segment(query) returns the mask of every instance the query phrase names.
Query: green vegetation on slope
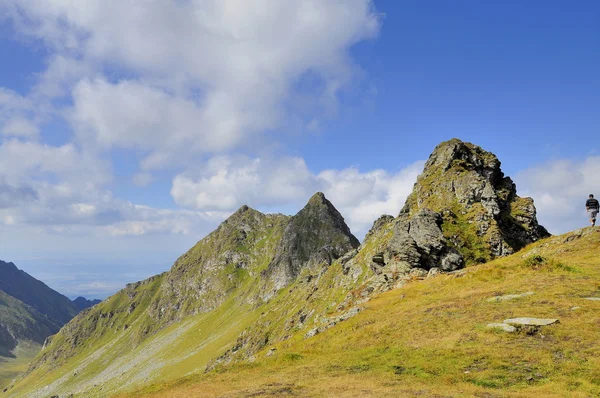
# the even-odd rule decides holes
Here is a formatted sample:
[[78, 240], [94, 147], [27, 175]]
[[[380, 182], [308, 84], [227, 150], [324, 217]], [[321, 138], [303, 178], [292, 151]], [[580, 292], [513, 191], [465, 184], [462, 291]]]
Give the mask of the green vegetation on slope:
[[[456, 247], [470, 264], [509, 254], [547, 233], [538, 226], [532, 200], [517, 198], [514, 185], [500, 170], [497, 158], [474, 145], [453, 140], [436, 147], [399, 217], [381, 216], [360, 247], [337, 210], [318, 192], [296, 216], [266, 215], [244, 206], [178, 259], [169, 272], [129, 286], [103, 303], [87, 311], [65, 326], [29, 367], [28, 371], [8, 389], [8, 396], [44, 397], [49, 394], [94, 397], [128, 392], [152, 384], [145, 392], [152, 392], [187, 375], [230, 374], [230, 369], [245, 371], [258, 368], [255, 383], [261, 383], [260, 370], [263, 365], [269, 370], [287, 369], [299, 378], [305, 370], [296, 367], [307, 362], [313, 370], [305, 380], [312, 380], [322, 366], [336, 374], [347, 367], [352, 377], [379, 383], [373, 372], [395, 366], [396, 374], [404, 374], [402, 366], [376, 363], [378, 357], [386, 358], [387, 351], [377, 348], [381, 337], [387, 345], [400, 344], [393, 353], [410, 357], [412, 341], [406, 340], [420, 332], [415, 309], [420, 307], [420, 300], [411, 302], [411, 308], [383, 308], [368, 324], [378, 324], [386, 330], [383, 337], [370, 327], [364, 328], [371, 333], [362, 340], [334, 341], [335, 349], [328, 351], [324, 344], [315, 355], [310, 348], [338, 329], [350, 336], [360, 328], [347, 329], [359, 319], [369, 316], [383, 299], [364, 304], [379, 293], [402, 286], [429, 273], [460, 268], [464, 262]], [[452, 309], [454, 296], [460, 297], [460, 289], [450, 296], [444, 285], [431, 292]], [[552, 266], [538, 267], [537, 272], [572, 272], [572, 266], [551, 262]], [[427, 350], [437, 344], [431, 339], [418, 357], [430, 362], [435, 356]], [[446, 326], [466, 325], [464, 307]], [[290, 379], [278, 394], [294, 388], [296, 381]], [[399, 319], [412, 330], [394, 330]], [[354, 359], [350, 347], [365, 355]], [[395, 314], [393, 323], [386, 324], [388, 314]], [[422, 338], [429, 339], [427, 324]], [[406, 374], [427, 375], [423, 370]]]
[[[587, 397], [600, 395], [600, 347], [597, 336], [597, 327], [600, 322], [600, 302], [585, 299], [600, 296], [600, 271], [597, 254], [600, 249], [600, 233], [588, 228], [570, 234], [544, 239], [513, 255], [457, 273], [414, 282], [381, 295], [368, 302], [359, 314], [312, 338], [303, 339], [304, 331], [299, 331], [286, 340], [264, 348], [253, 360], [224, 365], [207, 374], [198, 373], [171, 383], [156, 384], [126, 396], [171, 397], [228, 397], [297, 395], [302, 396], [376, 397], [387, 396], [459, 397], [464, 396], [521, 397]], [[523, 316], [560, 319], [560, 323], [531, 332], [507, 333], [486, 328], [486, 324]], [[530, 292], [534, 295], [504, 301], [489, 301], [493, 296]]]
[[70, 300], [16, 267], [13, 263], [0, 262], [0, 387], [3, 387], [19, 373], [27, 369], [26, 365], [40, 349], [47, 337], [58, 332], [60, 328], [76, 314], [77, 310]]
[[19, 344], [13, 351], [14, 357], [8, 357], [0, 358], [0, 391], [3, 389], [22, 372], [26, 371], [30, 362], [40, 350], [41, 346], [32, 342], [26, 341]]
[[[130, 285], [104, 302], [82, 313], [62, 329], [36, 359], [26, 374], [8, 390], [9, 396], [79, 393], [86, 397], [105, 396], [108, 392], [127, 391], [156, 380], [174, 380], [184, 375], [216, 368], [228, 362], [250, 357], [267, 344], [287, 338], [315, 317], [336, 311], [336, 306], [345, 299], [350, 285], [339, 289], [340, 264], [331, 266], [324, 260], [342, 254], [353, 246], [342, 241], [331, 243], [333, 238], [342, 239], [337, 233], [349, 233], [339, 214], [323, 199], [319, 201], [311, 200], [299, 217], [293, 219], [280, 215], [265, 215], [244, 206], [214, 231], [177, 260], [169, 272], [142, 282]], [[277, 253], [302, 247], [288, 248], [283, 237], [285, 229], [301, 245], [307, 245], [302, 228], [294, 222], [307, 216], [319, 218], [321, 228], [332, 236], [323, 238], [323, 248], [308, 241], [317, 255], [317, 261], [309, 261], [298, 272], [297, 278], [283, 289], [273, 291], [273, 279], [265, 273]], [[311, 311], [303, 312], [308, 302]]]

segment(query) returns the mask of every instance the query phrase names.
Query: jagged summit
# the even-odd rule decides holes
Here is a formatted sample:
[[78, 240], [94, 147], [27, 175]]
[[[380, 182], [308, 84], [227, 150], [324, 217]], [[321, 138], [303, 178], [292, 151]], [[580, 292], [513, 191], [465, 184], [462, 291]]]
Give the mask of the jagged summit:
[[501, 163], [495, 155], [473, 144], [455, 138], [438, 145], [432, 153], [406, 202], [401, 214], [413, 215], [421, 209], [429, 209], [439, 213], [443, 218], [442, 229], [452, 245], [460, 251], [468, 262], [483, 262], [498, 256], [508, 255], [530, 243], [549, 235], [545, 228], [538, 224], [535, 207], [531, 198], [522, 198], [518, 196], [514, 182], [501, 171]]
[[307, 204], [307, 205], [313, 203], [324, 203], [329, 202], [325, 196], [323, 192], [316, 192], [309, 200]]
[[484, 150], [480, 147], [468, 142], [464, 142], [454, 137], [453, 139], [440, 143], [431, 154], [424, 168], [426, 170], [435, 167], [441, 167], [445, 170], [449, 169], [454, 161], [459, 160], [466, 162], [462, 166], [476, 170], [485, 171], [493, 173], [500, 170], [501, 163], [496, 156], [492, 153]]
[[236, 221], [250, 217], [250, 218], [255, 217], [264, 217], [265, 214], [246, 205], [242, 205], [240, 208], [233, 213], [226, 219], [224, 220], [222, 224], [235, 223]]
[[358, 247], [360, 243], [356, 237], [352, 234], [343, 217], [323, 193], [319, 192], [310, 198], [306, 206], [291, 218], [284, 231], [283, 236], [277, 248], [275, 257], [265, 273], [273, 279], [276, 290], [285, 286], [299, 274], [302, 268], [325, 263], [329, 265], [348, 251]]

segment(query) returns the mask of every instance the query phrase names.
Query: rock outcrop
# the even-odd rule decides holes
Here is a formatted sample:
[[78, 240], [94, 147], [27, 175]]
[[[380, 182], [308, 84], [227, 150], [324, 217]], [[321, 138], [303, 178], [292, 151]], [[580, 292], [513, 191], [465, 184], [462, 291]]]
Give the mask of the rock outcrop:
[[548, 231], [537, 223], [535, 207], [532, 198], [522, 198], [518, 196], [514, 182], [502, 173], [500, 160], [494, 155], [477, 146], [456, 139], [452, 139], [437, 146], [426, 163], [423, 173], [419, 176], [414, 188], [401, 213], [413, 217], [425, 208], [438, 213], [442, 216], [441, 228], [446, 239], [464, 258], [467, 263], [479, 263], [487, 261], [495, 257], [508, 255], [541, 238], [549, 236]]
[[361, 262], [368, 262], [372, 271], [375, 275], [367, 286], [369, 291], [384, 290], [399, 286], [409, 279], [425, 277], [429, 270], [449, 272], [457, 270], [469, 264], [485, 262], [499, 256], [508, 255], [541, 238], [549, 236], [548, 232], [537, 223], [536, 212], [532, 199], [518, 197], [514, 182], [501, 171], [500, 162], [495, 155], [472, 144], [453, 139], [438, 145], [432, 153], [399, 215], [395, 218], [386, 214], [376, 220], [354, 258], [342, 264], [344, 273], [359, 275]]
[[439, 214], [427, 209], [422, 209], [412, 217], [405, 214], [400, 215], [397, 219], [393, 220], [392, 235], [384, 250], [375, 254], [372, 258], [371, 268], [377, 274], [385, 272], [385, 267], [397, 273], [407, 273], [414, 268], [426, 270], [433, 268], [440, 268], [445, 271], [453, 271], [463, 266], [462, 256], [453, 248], [448, 245], [441, 229], [442, 218]]
[[273, 281], [276, 290], [285, 286], [298, 276], [303, 268], [323, 264], [330, 265], [334, 261], [353, 249], [357, 248], [361, 244], [358, 240], [350, 231], [342, 216], [332, 204], [323, 194], [319, 192], [312, 196], [308, 203], [301, 211], [290, 219], [276, 250], [276, 255], [264, 275]]

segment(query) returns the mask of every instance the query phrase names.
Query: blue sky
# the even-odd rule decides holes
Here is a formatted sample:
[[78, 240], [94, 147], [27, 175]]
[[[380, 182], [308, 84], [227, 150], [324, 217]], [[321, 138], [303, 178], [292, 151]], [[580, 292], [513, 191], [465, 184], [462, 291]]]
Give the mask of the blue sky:
[[600, 104], [600, 3], [593, 1], [533, 1], [525, 2], [346, 0], [141, 2], [0, 1], [0, 258], [12, 262], [70, 296], [105, 297], [125, 284], [168, 269], [175, 259], [243, 203], [265, 211], [296, 212], [317, 189], [326, 192], [360, 239], [379, 214], [397, 214], [430, 152], [439, 142], [456, 136], [498, 154], [505, 172], [515, 180], [520, 194], [534, 197], [541, 223], [557, 234], [586, 224], [581, 202], [589, 192], [598, 191]]

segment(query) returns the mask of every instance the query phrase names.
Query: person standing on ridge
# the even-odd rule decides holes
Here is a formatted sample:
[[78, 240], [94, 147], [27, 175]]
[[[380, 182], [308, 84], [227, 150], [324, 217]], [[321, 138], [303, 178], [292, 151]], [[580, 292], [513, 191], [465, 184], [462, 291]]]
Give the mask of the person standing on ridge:
[[592, 226], [595, 226], [596, 219], [597, 215], [600, 210], [600, 204], [597, 199], [595, 199], [593, 194], [590, 194], [588, 199], [586, 202], [586, 209]]

